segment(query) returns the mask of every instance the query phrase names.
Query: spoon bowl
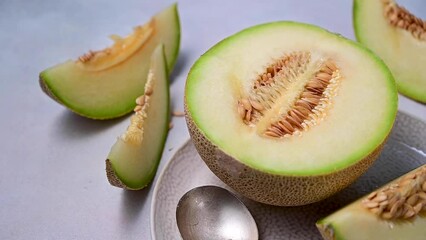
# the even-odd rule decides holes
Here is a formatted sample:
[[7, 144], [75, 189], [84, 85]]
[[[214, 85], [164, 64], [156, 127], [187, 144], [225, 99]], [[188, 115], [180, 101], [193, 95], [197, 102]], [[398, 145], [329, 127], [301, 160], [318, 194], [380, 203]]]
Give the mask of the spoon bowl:
[[177, 205], [176, 214], [177, 224], [183, 240], [197, 240], [201, 239], [206, 240], [231, 240], [254, 240], [258, 239], [258, 230], [255, 221], [247, 208], [240, 200], [227, 190], [216, 186], [201, 186], [193, 189], [184, 194]]

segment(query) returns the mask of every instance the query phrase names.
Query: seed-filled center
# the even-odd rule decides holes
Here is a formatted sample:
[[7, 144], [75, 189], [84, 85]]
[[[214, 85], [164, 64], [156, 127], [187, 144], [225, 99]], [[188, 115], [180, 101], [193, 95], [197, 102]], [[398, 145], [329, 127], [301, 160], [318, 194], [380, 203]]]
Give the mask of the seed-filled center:
[[419, 18], [415, 16], [403, 7], [397, 4], [392, 0], [382, 0], [384, 8], [384, 14], [389, 24], [395, 27], [403, 29], [407, 31], [411, 32], [412, 36], [422, 41], [426, 41], [426, 22]]
[[422, 167], [414, 172], [407, 175], [391, 185], [384, 188], [377, 192], [373, 192], [362, 201], [364, 207], [368, 209], [373, 213], [384, 219], [414, 219], [416, 216], [426, 212], [426, 167]]
[[119, 64], [127, 59], [139, 49], [143, 47], [155, 33], [155, 21], [151, 20], [149, 23], [143, 26], [139, 26], [135, 27], [133, 33], [125, 37], [121, 37], [115, 34], [109, 37], [114, 41], [113, 45], [102, 50], [96, 51], [90, 51], [79, 57], [76, 62], [78, 66], [86, 70], [91, 71], [101, 71]]
[[332, 60], [316, 54], [312, 54], [308, 52], [294, 52], [284, 56], [266, 68], [265, 72], [260, 75], [254, 82], [248, 96], [245, 96], [238, 100], [237, 105], [237, 109], [240, 116], [245, 124], [256, 128], [259, 134], [270, 137], [278, 138], [301, 134], [302, 131], [307, 131], [312, 127], [318, 124], [326, 117], [327, 111], [332, 105], [332, 99], [335, 95], [341, 79], [339, 69]]

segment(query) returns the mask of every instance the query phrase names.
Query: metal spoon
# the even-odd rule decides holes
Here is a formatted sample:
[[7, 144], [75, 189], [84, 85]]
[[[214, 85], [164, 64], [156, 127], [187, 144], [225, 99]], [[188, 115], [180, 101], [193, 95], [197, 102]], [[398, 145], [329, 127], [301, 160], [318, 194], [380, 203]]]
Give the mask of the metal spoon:
[[183, 240], [237, 240], [258, 240], [258, 230], [255, 222], [252, 216], [244, 204], [230, 192], [222, 188], [214, 186], [201, 186], [193, 189], [184, 194], [177, 205], [176, 214], [177, 224]]

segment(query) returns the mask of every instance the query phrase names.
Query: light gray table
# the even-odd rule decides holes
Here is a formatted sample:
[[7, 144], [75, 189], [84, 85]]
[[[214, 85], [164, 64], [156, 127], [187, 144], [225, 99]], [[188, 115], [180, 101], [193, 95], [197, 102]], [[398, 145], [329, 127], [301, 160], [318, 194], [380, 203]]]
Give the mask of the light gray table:
[[[128, 117], [105, 122], [89, 120], [71, 113], [45, 96], [38, 87], [38, 73], [45, 68], [70, 58], [75, 58], [90, 49], [98, 49], [109, 45], [108, 35], [114, 33], [125, 35], [131, 31], [132, 27], [148, 20], [150, 16], [169, 5], [171, 1], [146, 1], [138, 0], [118, 1], [114, 0], [32, 1], [17, 1], [0, 1], [0, 107], [2, 111], [0, 121], [0, 150], [0, 239], [150, 239], [150, 221], [149, 217], [153, 186], [139, 192], [130, 192], [109, 186], [104, 173], [104, 160], [116, 137], [123, 132], [128, 123]], [[183, 92], [186, 75], [193, 62], [206, 50], [221, 39], [251, 25], [277, 20], [292, 20], [313, 23], [353, 39], [350, 0], [320, 1], [282, 1], [234, 1], [194, 0], [179, 2], [182, 28], [181, 52], [172, 79], [171, 93], [173, 110], [183, 110]], [[174, 153], [189, 137], [183, 118], [173, 118], [174, 127], [169, 134], [159, 171], [164, 167]], [[400, 96], [400, 109], [426, 121], [426, 106]], [[426, 1], [408, 1], [408, 8], [419, 14], [426, 14]]]

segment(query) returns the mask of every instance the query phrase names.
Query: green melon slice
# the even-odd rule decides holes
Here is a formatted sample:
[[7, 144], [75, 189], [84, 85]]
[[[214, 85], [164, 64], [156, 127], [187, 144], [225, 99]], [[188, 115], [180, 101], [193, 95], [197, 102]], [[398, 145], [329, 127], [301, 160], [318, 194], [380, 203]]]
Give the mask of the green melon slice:
[[131, 122], [126, 132], [118, 138], [115, 144], [113, 145], [106, 161], [106, 166], [107, 176], [110, 183], [115, 186], [135, 190], [140, 189], [149, 184], [155, 175], [164, 147], [168, 130], [169, 118], [169, 93], [167, 65], [164, 55], [163, 48], [160, 46], [155, 49], [151, 58], [150, 68], [144, 94], [136, 100], [137, 105], [135, 109], [135, 113], [131, 118]]
[[101, 51], [90, 52], [82, 56], [76, 61], [71, 60], [45, 70], [40, 75], [40, 84], [43, 90], [55, 100], [64, 105], [74, 112], [86, 117], [96, 119], [108, 119], [118, 117], [128, 113], [135, 107], [134, 100], [143, 93], [148, 73], [150, 58], [153, 51], [158, 44], [163, 43], [165, 47], [165, 53], [167, 61], [167, 66], [170, 72], [176, 61], [179, 49], [180, 35], [180, 29], [177, 5], [174, 4], [156, 15], [146, 24], [135, 28], [134, 33], [123, 39], [114, 35], [110, 37], [115, 41], [114, 45]]
[[[397, 109], [397, 95], [395, 83], [390, 72], [380, 59], [359, 44], [315, 26], [293, 22], [275, 22], [249, 28], [223, 40], [200, 57], [193, 66], [187, 78], [185, 96], [187, 124], [193, 140], [202, 158], [216, 175], [235, 190], [252, 199], [273, 205], [303, 205], [324, 199], [348, 185], [367, 169], [377, 156], [392, 128]], [[313, 99], [306, 92], [321, 88], [316, 86], [324, 75], [329, 81], [325, 91]], [[292, 109], [306, 110], [302, 121], [297, 120]], [[284, 129], [291, 119], [295, 132], [286, 134]], [[315, 99], [320, 102], [315, 107]]]
[[[422, 166], [393, 181], [381, 188], [334, 213], [318, 222], [317, 226], [324, 238], [332, 240], [339, 239], [351, 240], [364, 239], [384, 239], [388, 240], [397, 239], [424, 240], [426, 237], [426, 165]], [[395, 205], [394, 216], [390, 214]], [[379, 206], [374, 207], [374, 202], [378, 202]], [[392, 191], [400, 194], [390, 194]], [[402, 201], [397, 207], [398, 201]], [[379, 207], [381, 203], [384, 207]], [[416, 176], [413, 180], [412, 176]], [[379, 208], [383, 208], [378, 212]], [[391, 208], [391, 203], [394, 203]], [[381, 193], [385, 191], [386, 194]]]
[[[353, 21], [357, 40], [367, 46], [382, 58], [391, 70], [395, 78], [399, 92], [415, 100], [426, 103], [426, 70], [425, 66], [426, 60], [426, 22], [414, 16], [410, 13], [396, 4], [393, 0], [355, 0], [353, 10]], [[399, 26], [400, 18], [403, 14], [407, 20], [402, 20]], [[395, 19], [392, 22], [389, 18]]]

